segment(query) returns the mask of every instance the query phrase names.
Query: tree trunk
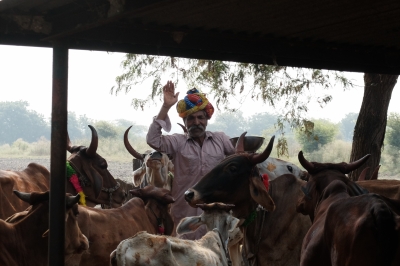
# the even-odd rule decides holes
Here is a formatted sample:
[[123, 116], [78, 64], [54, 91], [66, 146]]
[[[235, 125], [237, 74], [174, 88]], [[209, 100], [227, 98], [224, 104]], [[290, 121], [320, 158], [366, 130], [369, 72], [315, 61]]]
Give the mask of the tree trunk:
[[371, 167], [367, 174], [366, 179], [369, 179], [374, 169], [379, 165], [384, 141], [387, 122], [387, 114], [392, 92], [397, 81], [398, 75], [387, 75], [364, 73], [364, 80], [365, 84], [364, 91], [364, 95], [362, 104], [357, 121], [355, 126], [353, 139], [352, 150], [350, 158], [350, 162], [356, 161], [366, 155], [371, 154], [370, 158], [363, 166], [349, 174], [350, 179], [354, 181], [357, 180], [360, 173], [366, 167]]

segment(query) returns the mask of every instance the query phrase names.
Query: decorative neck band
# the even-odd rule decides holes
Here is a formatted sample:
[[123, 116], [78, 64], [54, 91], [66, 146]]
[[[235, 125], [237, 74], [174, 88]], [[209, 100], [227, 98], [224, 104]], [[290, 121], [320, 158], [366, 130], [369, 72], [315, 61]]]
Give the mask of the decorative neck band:
[[67, 179], [71, 182], [76, 191], [76, 192], [80, 194], [80, 198], [79, 203], [84, 206], [86, 206], [86, 202], [85, 197], [86, 197], [81, 186], [76, 172], [70, 164], [70, 163], [68, 160], [66, 163], [67, 177]]

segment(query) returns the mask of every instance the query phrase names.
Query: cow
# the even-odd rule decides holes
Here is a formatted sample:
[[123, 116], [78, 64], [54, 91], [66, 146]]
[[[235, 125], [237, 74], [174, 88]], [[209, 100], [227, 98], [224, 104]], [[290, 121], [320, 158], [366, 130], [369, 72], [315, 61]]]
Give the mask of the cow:
[[375, 169], [370, 178], [371, 179], [366, 179], [366, 174], [370, 168], [371, 167], [368, 167], [364, 168], [362, 172], [360, 174], [357, 180], [358, 181], [373, 180], [377, 180], [378, 178], [378, 172], [380, 168], [381, 165], [378, 165]]
[[243, 140], [246, 132], [240, 136], [235, 148], [235, 154], [228, 156], [206, 175], [194, 186], [185, 192], [185, 200], [194, 208], [197, 204], [215, 202], [224, 202], [228, 204], [234, 204], [233, 215], [241, 220], [240, 228], [244, 234], [243, 247], [244, 259], [247, 265], [299, 265], [302, 239], [311, 225], [309, 218], [296, 212], [296, 203], [302, 196], [301, 187], [307, 183], [291, 174], [283, 175], [269, 182], [269, 188], [266, 180], [261, 180], [257, 164], [267, 159], [272, 149], [274, 138], [273, 136], [263, 152], [259, 154], [245, 152], [243, 148]]
[[[126, 194], [112, 175], [107, 169], [108, 165], [106, 160], [97, 153], [98, 141], [97, 131], [89, 124], [92, 134], [91, 142], [89, 147], [81, 146], [72, 146], [70, 139], [67, 139], [67, 150], [72, 154], [68, 157], [67, 161], [76, 173], [78, 177], [80, 187], [82, 188], [85, 195], [86, 203], [87, 206], [92, 207], [99, 204], [103, 206], [107, 206], [111, 208], [120, 207], [125, 200]], [[77, 189], [72, 182], [67, 182], [66, 191], [70, 193], [76, 193]]]
[[386, 197], [391, 199], [400, 200], [400, 180], [380, 179], [376, 179], [378, 180], [372, 180], [356, 181], [357, 184], [367, 190], [371, 193], [375, 193]]
[[303, 241], [300, 266], [327, 265], [337, 266], [348, 265], [400, 265], [400, 247], [399, 239], [400, 217], [396, 215], [379, 195], [370, 193], [351, 197], [347, 184], [337, 179], [332, 181], [321, 191], [322, 187], [314, 187], [312, 188], [319, 191], [320, 197], [317, 201], [314, 221]]
[[78, 265], [91, 266], [104, 265], [108, 265], [111, 252], [116, 248], [121, 241], [133, 236], [140, 231], [146, 231], [152, 234], [164, 234], [171, 235], [173, 228], [173, 222], [168, 210], [168, 205], [174, 202], [169, 190], [163, 189], [149, 185], [143, 188], [137, 189], [129, 191], [135, 196], [119, 208], [109, 209], [102, 209], [79, 206], [79, 215], [78, 220], [79, 226], [90, 242], [90, 246], [87, 252], [71, 257], [66, 263], [67, 266]]
[[333, 180], [339, 180], [345, 183], [351, 196], [356, 196], [368, 193], [369, 191], [349, 179], [346, 174], [358, 168], [368, 160], [370, 156], [369, 154], [354, 162], [350, 163], [326, 163], [310, 162], [305, 159], [302, 151], [299, 151], [298, 157], [300, 164], [308, 171], [309, 177], [307, 184], [301, 189], [304, 193], [303, 197], [298, 203], [296, 208], [298, 212], [309, 216], [312, 222], [314, 219], [314, 213], [317, 202], [321, 195], [322, 190], [328, 186]]
[[[239, 221], [228, 212], [233, 206], [220, 203], [207, 204], [199, 205], [204, 211], [200, 216], [191, 217], [187, 217], [181, 220], [177, 227], [177, 234], [183, 234], [194, 231], [200, 226], [205, 224], [208, 231], [200, 240], [184, 240], [176, 237], [166, 236], [159, 236], [145, 232], [140, 232], [134, 236], [123, 241], [119, 244], [116, 250], [110, 254], [111, 265], [196, 265], [217, 265], [228, 266], [227, 247], [229, 233], [235, 230]], [[239, 265], [240, 261], [234, 261], [232, 265]]]
[[303, 170], [296, 165], [292, 163], [276, 158], [269, 157], [264, 161], [260, 163], [257, 165], [261, 174], [267, 174], [269, 178], [269, 180], [273, 180], [279, 176], [286, 174], [292, 174], [298, 178], [304, 180], [306, 180], [307, 174], [307, 172]]
[[5, 219], [10, 216], [17, 212], [23, 211], [29, 207], [29, 202], [21, 201], [12, 191], [15, 190], [29, 192], [34, 192], [32, 191], [43, 192], [49, 190], [49, 184], [50, 174], [48, 170], [43, 166], [35, 163], [31, 163], [22, 171], [6, 171], [0, 170], [0, 219]]
[[[107, 169], [107, 164], [106, 160], [96, 153], [98, 142], [98, 138], [96, 130], [90, 125], [89, 126], [92, 132], [92, 137], [91, 142], [88, 148], [81, 146], [72, 146], [68, 137], [67, 142], [67, 149], [71, 154], [67, 160], [77, 174], [77, 178], [80, 186], [84, 193], [87, 206], [93, 207], [98, 204], [107, 205], [114, 207], [121, 206], [125, 199], [126, 193]], [[49, 190], [50, 178], [50, 173], [48, 169], [41, 165], [35, 163], [31, 163], [22, 171], [6, 171], [0, 170], [0, 219], [5, 219], [15, 213], [25, 210], [30, 205], [22, 201], [13, 194], [13, 190], [17, 190], [27, 192], [44, 192]], [[71, 182], [67, 182], [66, 192], [73, 194], [78, 192]]]
[[138, 187], [143, 183], [154, 185], [154, 186], [171, 190], [173, 177], [174, 166], [172, 162], [170, 157], [166, 154], [158, 151], [154, 151], [149, 154], [141, 154], [136, 151], [130, 144], [128, 139], [128, 135], [129, 131], [132, 126], [131, 126], [125, 131], [124, 138], [124, 144], [128, 152], [134, 157], [139, 160], [143, 161], [142, 166], [133, 172], [133, 184]]
[[[8, 221], [0, 220], [0, 265], [14, 266], [35, 265], [47, 265], [48, 255], [48, 245], [49, 211], [49, 192], [37, 192], [27, 193], [14, 191], [14, 194], [21, 200], [30, 204], [30, 208], [19, 215], [14, 214], [14, 218]], [[66, 208], [65, 229], [66, 233], [65, 246], [65, 256], [67, 257], [73, 254], [79, 254], [87, 250], [89, 246], [88, 239], [84, 236], [79, 228], [77, 220], [78, 210], [78, 203], [80, 196], [78, 193], [76, 196], [66, 196]]]

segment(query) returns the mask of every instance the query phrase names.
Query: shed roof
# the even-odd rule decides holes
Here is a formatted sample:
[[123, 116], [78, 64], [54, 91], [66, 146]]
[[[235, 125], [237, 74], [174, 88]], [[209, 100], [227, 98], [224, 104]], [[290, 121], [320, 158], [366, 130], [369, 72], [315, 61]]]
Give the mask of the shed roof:
[[0, 44], [48, 47], [52, 47], [54, 41], [67, 42], [69, 48], [78, 49], [136, 53], [182, 57], [210, 59], [300, 67], [319, 68], [349, 71], [400, 74], [400, 0], [337, 0], [333, 1], [307, 0], [249, 0], [245, 1], [233, 0], [134, 0], [1, 0], [0, 5]]

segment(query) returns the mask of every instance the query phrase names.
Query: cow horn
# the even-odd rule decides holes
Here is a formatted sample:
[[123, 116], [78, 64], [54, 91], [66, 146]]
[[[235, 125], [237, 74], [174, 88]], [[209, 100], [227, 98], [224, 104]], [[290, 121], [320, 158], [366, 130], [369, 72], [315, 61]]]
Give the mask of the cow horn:
[[314, 169], [314, 164], [310, 162], [305, 159], [302, 151], [300, 151], [298, 155], [298, 159], [301, 165], [310, 173], [312, 173]]
[[378, 165], [375, 169], [370, 178], [370, 180], [377, 180], [378, 178], [378, 172], [380, 168], [381, 165]]
[[68, 196], [66, 200], [66, 204], [67, 208], [71, 208], [74, 205], [79, 202], [80, 198], [80, 196], [82, 195], [78, 194], [74, 196]]
[[67, 146], [66, 147], [67, 151], [71, 152], [72, 144], [69, 137], [68, 130], [67, 132]]
[[17, 190], [13, 190], [14, 193], [17, 197], [25, 202], [30, 203], [30, 201], [31, 193], [29, 193], [21, 192]]
[[124, 144], [127, 150], [131, 155], [137, 159], [142, 160], [144, 160], [144, 157], [135, 150], [130, 144], [128, 139], [128, 135], [129, 131], [132, 126], [131, 126], [125, 131], [124, 136]]
[[180, 127], [181, 125], [182, 130], [183, 128], [184, 133], [188, 133], [187, 128], [183, 125], [179, 123], [177, 123]]
[[96, 153], [98, 146], [98, 137], [97, 132], [94, 128], [93, 126], [89, 125], [87, 126], [91, 129], [92, 135], [91, 143], [90, 144], [86, 151], [86, 154], [91, 157], [94, 157]]
[[251, 157], [251, 161], [253, 165], [255, 165], [264, 161], [268, 158], [273, 148], [273, 145], [275, 137], [276, 136], [272, 136], [269, 142], [269, 143], [265, 149], [261, 154], [255, 154], [255, 155]]
[[345, 170], [344, 174], [347, 174], [352, 171], [358, 168], [368, 160], [370, 156], [370, 154], [368, 154], [366, 155], [360, 159], [354, 162], [350, 163], [345, 166]]
[[366, 174], [369, 168], [370, 170], [370, 167], [369, 167], [367, 167], [363, 169], [358, 178], [358, 181], [364, 181], [366, 176]]
[[244, 147], [244, 140], [245, 136], [247, 133], [248, 132], [243, 132], [245, 133], [242, 133], [237, 141], [235, 149], [235, 153], [241, 153], [245, 152]]

